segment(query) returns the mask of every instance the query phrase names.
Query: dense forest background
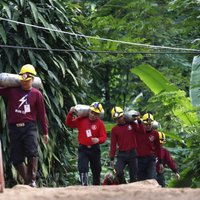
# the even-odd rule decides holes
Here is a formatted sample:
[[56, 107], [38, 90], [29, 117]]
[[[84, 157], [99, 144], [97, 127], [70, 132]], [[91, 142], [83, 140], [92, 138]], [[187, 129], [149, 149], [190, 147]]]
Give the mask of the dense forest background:
[[[166, 133], [167, 141], [166, 145], [177, 163], [181, 176], [181, 181], [174, 181], [172, 171], [166, 169], [166, 175], [169, 187], [200, 187], [200, 158], [198, 154], [200, 150], [199, 121], [199, 104], [200, 100], [199, 89], [199, 51], [200, 40], [199, 35], [200, 23], [199, 19], [200, 2], [196, 0], [128, 0], [124, 1], [118, 0], [55, 0], [36, 0], [32, 1], [24, 0], [1, 0], [0, 5], [0, 72], [18, 73], [21, 66], [27, 63], [33, 63], [43, 83], [42, 92], [44, 94], [49, 125], [49, 131], [50, 141], [48, 145], [44, 145], [40, 136], [40, 155], [38, 181], [40, 186], [57, 187], [78, 184], [78, 175], [76, 167], [77, 155], [77, 131], [67, 128], [64, 123], [66, 115], [70, 107], [76, 104], [89, 104], [96, 100], [102, 102], [105, 112], [104, 120], [108, 136], [107, 142], [102, 145], [102, 163], [103, 167], [102, 176], [109, 170], [109, 136], [113, 123], [110, 116], [110, 110], [115, 105], [120, 106], [127, 110], [137, 110], [142, 114], [151, 112], [160, 125], [159, 129]], [[6, 105], [1, 98], [0, 120], [1, 124], [0, 138], [2, 143], [4, 172], [6, 187], [11, 187], [20, 181], [9, 160], [9, 143], [8, 130], [6, 122]]]

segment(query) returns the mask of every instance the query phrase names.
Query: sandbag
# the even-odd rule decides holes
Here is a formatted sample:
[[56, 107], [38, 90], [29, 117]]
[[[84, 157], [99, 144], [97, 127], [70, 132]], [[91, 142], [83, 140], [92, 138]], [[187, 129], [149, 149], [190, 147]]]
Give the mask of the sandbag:
[[[75, 115], [79, 117], [85, 117], [89, 115], [90, 106], [89, 105], [77, 104], [75, 107]], [[104, 116], [104, 110], [102, 110], [102, 113], [101, 111], [100, 115], [101, 120]]]
[[[18, 74], [4, 73], [0, 73], [0, 87], [16, 87], [20, 86], [19, 74], [18, 76]], [[42, 87], [42, 83], [40, 78], [38, 77], [34, 77], [33, 86], [34, 87], [38, 89]]]
[[124, 113], [124, 120], [128, 123], [134, 121], [135, 121], [136, 118], [140, 116], [140, 113], [139, 112], [134, 110], [131, 110]]
[[89, 115], [89, 110], [90, 106], [89, 105], [85, 105], [79, 104], [75, 106], [75, 114], [79, 117], [85, 117]]

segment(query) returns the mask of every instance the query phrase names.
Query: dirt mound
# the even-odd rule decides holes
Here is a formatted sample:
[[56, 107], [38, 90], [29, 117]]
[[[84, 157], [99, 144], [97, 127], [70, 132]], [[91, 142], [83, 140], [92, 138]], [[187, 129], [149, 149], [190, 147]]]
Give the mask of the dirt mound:
[[199, 200], [200, 194], [200, 189], [196, 189], [186, 188], [177, 189], [161, 188], [155, 180], [148, 180], [127, 184], [122, 185], [102, 186], [72, 186], [56, 188], [32, 188], [28, 186], [21, 185], [17, 185], [11, 189], [5, 189], [3, 193], [0, 194], [0, 199], [3, 200], [36, 200], [34, 199], [41, 200], [112, 200], [158, 200]]

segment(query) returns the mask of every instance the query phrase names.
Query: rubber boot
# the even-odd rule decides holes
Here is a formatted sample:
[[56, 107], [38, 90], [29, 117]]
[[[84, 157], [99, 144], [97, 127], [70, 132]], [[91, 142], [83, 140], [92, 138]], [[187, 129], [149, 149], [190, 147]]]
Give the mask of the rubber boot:
[[96, 175], [98, 174], [93, 174], [93, 185], [100, 185], [100, 174]]
[[119, 184], [126, 184], [127, 183], [125, 178], [124, 175], [125, 174], [122, 174], [118, 175], [120, 174], [116, 175], [117, 181], [118, 179]]
[[82, 187], [83, 186], [87, 186], [88, 184], [88, 173], [80, 173], [80, 178]]
[[20, 163], [22, 164], [15, 166], [15, 168], [20, 176], [21, 176], [24, 182], [24, 184], [27, 184], [28, 180], [27, 175], [27, 167], [24, 163]]
[[31, 158], [28, 158], [28, 185], [32, 187], [36, 187], [36, 179], [37, 169], [38, 159], [35, 157]]

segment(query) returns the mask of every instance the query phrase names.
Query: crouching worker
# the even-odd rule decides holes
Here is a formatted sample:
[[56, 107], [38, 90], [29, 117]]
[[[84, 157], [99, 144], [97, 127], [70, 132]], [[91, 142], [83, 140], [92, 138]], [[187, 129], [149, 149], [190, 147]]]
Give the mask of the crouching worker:
[[159, 167], [157, 162], [156, 168], [157, 174], [157, 181], [162, 187], [166, 187], [166, 185], [164, 173], [164, 169], [165, 167], [169, 167], [174, 173], [176, 180], [179, 180], [180, 178], [179, 172], [178, 171], [177, 166], [175, 162], [171, 156], [170, 152], [165, 148], [162, 146], [165, 142], [166, 141], [165, 138], [165, 134], [163, 132], [159, 132], [159, 136], [161, 147], [161, 156], [163, 161], [163, 165], [164, 167], [162, 171], [159, 171]]
[[112, 174], [112, 172], [108, 172], [105, 174], [104, 179], [102, 185], [118, 185], [119, 183], [119, 182], [116, 175], [116, 171], [114, 169]]
[[[43, 134], [44, 143], [48, 143], [48, 129], [47, 124], [45, 107], [43, 97], [41, 93], [38, 89], [32, 87], [33, 81], [36, 74], [35, 68], [31, 64], [26, 64], [20, 69], [19, 76], [21, 87], [8, 87], [0, 88], [0, 96], [3, 96], [7, 102], [8, 110], [7, 116], [8, 122], [11, 152], [11, 160], [15, 168], [19, 174], [23, 179], [25, 184], [29, 185], [32, 187], [36, 187], [37, 162], [38, 162], [38, 142], [37, 138], [38, 130], [36, 121], [39, 120], [42, 128]], [[27, 165], [25, 164], [25, 160], [27, 160]]]
[[71, 107], [69, 112], [66, 118], [66, 125], [72, 128], [77, 128], [78, 130], [78, 141], [79, 145], [78, 150], [78, 170], [80, 175], [81, 185], [86, 186], [88, 185], [88, 180], [89, 164], [90, 164], [93, 180], [93, 185], [100, 185], [101, 162], [101, 156], [100, 145], [98, 144], [101, 144], [105, 142], [107, 138], [105, 127], [103, 122], [99, 117], [101, 113], [103, 110], [102, 104], [98, 102], [95, 102], [91, 104], [89, 108], [89, 112], [88, 116], [81, 117], [83, 116], [73, 118], [73, 114], [75, 111], [75, 107]]

